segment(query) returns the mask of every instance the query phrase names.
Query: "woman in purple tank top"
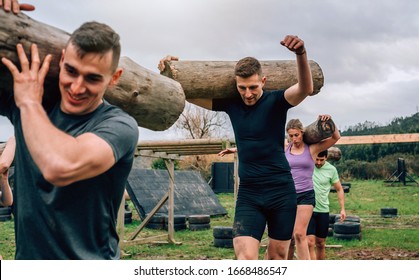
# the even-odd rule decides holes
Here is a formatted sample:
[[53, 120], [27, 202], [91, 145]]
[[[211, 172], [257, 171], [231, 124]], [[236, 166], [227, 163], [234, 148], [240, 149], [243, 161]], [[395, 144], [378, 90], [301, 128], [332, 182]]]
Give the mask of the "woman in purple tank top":
[[[296, 119], [292, 119], [287, 124], [286, 129], [288, 136], [289, 143], [286, 149], [285, 154], [290, 166], [296, 189], [297, 195], [297, 214], [294, 227], [293, 237], [296, 247], [298, 260], [309, 260], [310, 258], [306, 235], [309, 222], [315, 205], [315, 201], [312, 177], [317, 154], [333, 146], [340, 139], [340, 134], [337, 127], [331, 137], [321, 140], [320, 142], [308, 145], [303, 141], [304, 127], [300, 120]], [[293, 259], [294, 249], [294, 242], [291, 242], [289, 253], [289, 259]], [[331, 119], [330, 115], [320, 115], [319, 117], [323, 122]]]

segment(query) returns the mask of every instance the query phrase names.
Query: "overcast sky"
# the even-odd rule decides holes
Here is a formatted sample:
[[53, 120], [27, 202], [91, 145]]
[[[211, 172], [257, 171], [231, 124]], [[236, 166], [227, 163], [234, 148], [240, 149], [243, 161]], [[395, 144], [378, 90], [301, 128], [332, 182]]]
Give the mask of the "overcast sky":
[[[27, 14], [34, 19], [72, 33], [82, 22], [94, 20], [110, 24], [122, 37], [123, 55], [128, 56], [140, 65], [157, 72], [157, 62], [167, 54], [176, 55], [185, 60], [224, 60], [235, 61], [246, 56], [253, 56], [261, 60], [288, 60], [296, 57], [278, 43], [288, 34], [296, 34], [305, 41], [308, 57], [319, 64], [325, 77], [325, 83], [319, 94], [308, 98], [301, 104], [289, 111], [288, 118], [299, 118], [306, 126], [315, 120], [318, 114], [329, 113], [341, 131], [351, 126], [369, 120], [385, 126], [395, 117], [410, 116], [418, 111], [419, 71], [419, 0], [354, 0], [350, 1], [282, 0], [125, 0], [111, 1], [105, 0], [39, 1], [20, 1], [36, 5], [36, 11]], [[173, 134], [169, 132], [156, 132], [140, 129], [140, 139], [173, 139]], [[2, 117], [0, 121], [0, 142], [13, 133], [9, 122]]]

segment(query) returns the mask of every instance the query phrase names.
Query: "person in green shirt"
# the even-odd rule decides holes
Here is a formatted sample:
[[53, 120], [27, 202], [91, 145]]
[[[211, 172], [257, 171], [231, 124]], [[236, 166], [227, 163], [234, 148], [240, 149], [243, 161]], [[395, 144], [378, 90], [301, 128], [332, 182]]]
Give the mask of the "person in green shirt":
[[316, 158], [315, 167], [313, 173], [313, 180], [316, 204], [309, 225], [307, 232], [309, 250], [311, 259], [314, 260], [324, 260], [326, 256], [325, 251], [326, 239], [328, 234], [329, 220], [329, 200], [328, 196], [332, 185], [336, 190], [341, 210], [340, 213], [340, 218], [342, 222], [346, 217], [346, 212], [344, 206], [344, 191], [340, 181], [338, 173], [336, 169], [333, 165], [326, 161], [328, 153], [326, 150], [319, 153]]

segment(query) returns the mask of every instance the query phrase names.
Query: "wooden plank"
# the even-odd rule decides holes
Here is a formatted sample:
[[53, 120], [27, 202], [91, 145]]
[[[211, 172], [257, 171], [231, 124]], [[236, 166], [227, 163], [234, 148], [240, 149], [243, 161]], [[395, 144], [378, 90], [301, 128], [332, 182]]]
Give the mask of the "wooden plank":
[[390, 134], [376, 135], [354, 136], [344, 136], [339, 139], [336, 145], [341, 145], [364, 144], [373, 144], [396, 143], [400, 143], [419, 142], [419, 133], [414, 133], [410, 134]]

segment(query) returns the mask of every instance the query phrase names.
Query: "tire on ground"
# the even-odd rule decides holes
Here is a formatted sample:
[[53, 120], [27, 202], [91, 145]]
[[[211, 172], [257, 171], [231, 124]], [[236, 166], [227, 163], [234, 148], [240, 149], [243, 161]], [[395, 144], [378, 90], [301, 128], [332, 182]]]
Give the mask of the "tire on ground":
[[211, 228], [211, 227], [210, 223], [202, 224], [198, 224], [199, 223], [195, 224], [189, 224], [189, 229], [192, 231], [207, 230]]
[[386, 218], [389, 217], [397, 217], [397, 212], [398, 212], [397, 208], [393, 208], [387, 207], [385, 208], [381, 208], [380, 210], [381, 216]]
[[351, 240], [356, 239], [360, 240], [362, 239], [362, 235], [361, 233], [353, 234], [342, 234], [334, 233], [333, 236], [334, 238], [344, 240]]
[[232, 227], [221, 226], [217, 226], [213, 228], [213, 237], [216, 239], [232, 239], [233, 237], [233, 231]]
[[215, 247], [224, 248], [233, 248], [233, 239], [221, 238], [214, 238], [214, 239], [213, 243]]
[[333, 229], [334, 233], [341, 234], [357, 234], [361, 232], [361, 227], [360, 223], [354, 222], [335, 222]]
[[190, 215], [188, 218], [189, 224], [206, 224], [210, 223], [210, 215]]

